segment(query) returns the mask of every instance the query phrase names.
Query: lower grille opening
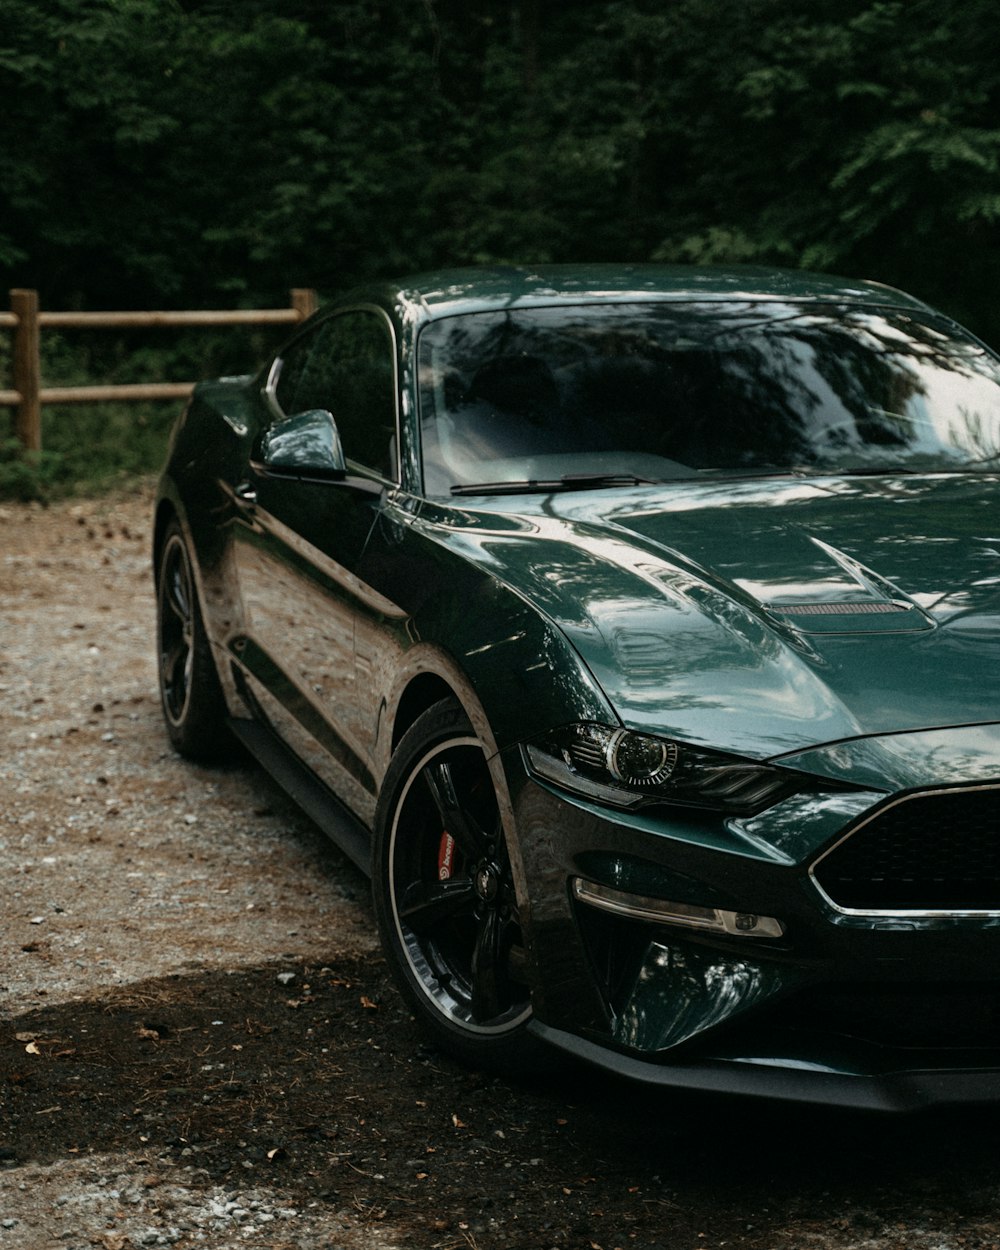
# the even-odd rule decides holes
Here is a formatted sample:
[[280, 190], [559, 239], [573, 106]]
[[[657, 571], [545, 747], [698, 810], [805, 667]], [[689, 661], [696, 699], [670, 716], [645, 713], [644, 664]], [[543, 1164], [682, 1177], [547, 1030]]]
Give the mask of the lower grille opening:
[[970, 911], [1000, 911], [1000, 785], [917, 794], [895, 801], [872, 815], [816, 864], [812, 875], [829, 899], [839, 908], [861, 912]]
[[996, 984], [959, 986], [939, 984], [912, 986], [872, 984], [848, 987], [815, 987], [792, 995], [767, 1016], [768, 1030], [785, 1028], [814, 1030], [830, 1038], [839, 1036], [897, 1049], [984, 1049], [1000, 1047], [1000, 989]]

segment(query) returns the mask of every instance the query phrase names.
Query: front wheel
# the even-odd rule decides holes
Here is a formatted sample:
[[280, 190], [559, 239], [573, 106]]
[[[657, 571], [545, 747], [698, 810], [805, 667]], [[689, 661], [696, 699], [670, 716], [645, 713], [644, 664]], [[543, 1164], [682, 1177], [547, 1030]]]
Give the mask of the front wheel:
[[374, 905], [383, 947], [400, 988], [421, 1022], [445, 1050], [476, 1066], [505, 1069], [535, 1065], [537, 1043], [525, 1032], [531, 1013], [523, 939], [509, 853], [492, 779], [481, 744], [459, 705], [446, 700], [425, 712], [403, 737], [387, 773], [376, 815], [373, 872]]

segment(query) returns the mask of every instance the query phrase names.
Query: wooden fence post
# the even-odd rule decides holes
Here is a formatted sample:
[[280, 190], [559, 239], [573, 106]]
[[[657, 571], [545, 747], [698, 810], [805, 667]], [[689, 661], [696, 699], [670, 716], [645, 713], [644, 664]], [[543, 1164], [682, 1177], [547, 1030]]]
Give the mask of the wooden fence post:
[[295, 288], [290, 291], [290, 304], [299, 314], [301, 320], [305, 320], [317, 310], [318, 306], [317, 295], [315, 289]]
[[39, 313], [37, 290], [15, 289], [10, 291], [11, 311], [18, 319], [13, 335], [13, 384], [20, 397], [15, 416], [15, 434], [27, 451], [39, 451], [41, 447], [40, 358]]

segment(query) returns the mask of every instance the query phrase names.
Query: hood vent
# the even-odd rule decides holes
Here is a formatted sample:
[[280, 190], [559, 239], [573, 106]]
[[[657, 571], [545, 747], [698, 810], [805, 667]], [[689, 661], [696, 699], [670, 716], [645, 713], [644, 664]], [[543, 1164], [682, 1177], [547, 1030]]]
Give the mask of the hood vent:
[[884, 601], [863, 601], [854, 603], [828, 603], [771, 604], [771, 610], [786, 615], [819, 616], [835, 616], [873, 614], [907, 614], [914, 610], [910, 606]]
[[803, 633], [848, 634], [887, 632], [918, 632], [933, 628], [933, 622], [915, 605], [888, 599], [868, 599], [851, 602], [829, 602], [772, 603], [767, 606], [769, 611]]

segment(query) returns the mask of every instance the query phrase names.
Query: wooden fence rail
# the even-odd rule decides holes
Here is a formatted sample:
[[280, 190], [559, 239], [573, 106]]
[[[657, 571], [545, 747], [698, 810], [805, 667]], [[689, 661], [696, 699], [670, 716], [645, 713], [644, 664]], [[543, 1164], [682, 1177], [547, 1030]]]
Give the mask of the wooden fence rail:
[[11, 329], [13, 341], [13, 389], [0, 389], [0, 407], [15, 408], [14, 433], [27, 450], [41, 450], [41, 410], [44, 405], [92, 402], [127, 402], [185, 398], [195, 386], [192, 382], [55, 387], [43, 387], [41, 376], [41, 331], [45, 328], [101, 328], [295, 324], [315, 312], [318, 300], [313, 289], [292, 289], [288, 308], [245, 310], [116, 312], [40, 312], [37, 291], [20, 288], [10, 291], [10, 312], [0, 312], [0, 329]]

